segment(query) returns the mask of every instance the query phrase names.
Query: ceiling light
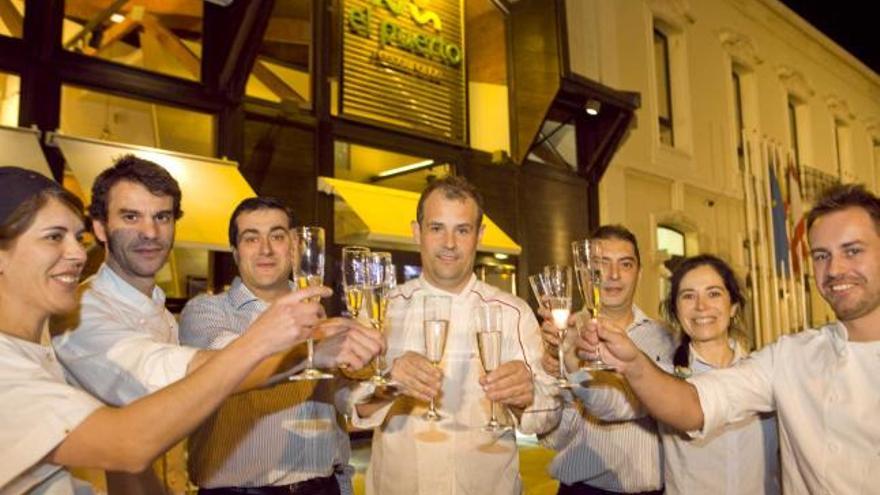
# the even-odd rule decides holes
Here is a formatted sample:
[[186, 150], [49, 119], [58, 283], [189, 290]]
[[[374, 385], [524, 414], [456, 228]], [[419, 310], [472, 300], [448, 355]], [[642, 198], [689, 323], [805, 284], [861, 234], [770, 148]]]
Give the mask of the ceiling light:
[[494, 253], [494, 257], [499, 260], [504, 260], [508, 259], [509, 256], [507, 254], [501, 253]]
[[372, 178], [372, 180], [383, 179], [407, 173], [423, 169], [430, 168], [437, 165], [433, 160], [430, 159], [382, 171]]
[[586, 101], [584, 108], [585, 111], [588, 115], [595, 116], [599, 114], [601, 107], [601, 103], [595, 99], [591, 98]]
[[113, 13], [110, 18], [111, 22], [116, 23], [120, 23], [124, 21], [126, 17], [122, 15], [117, 13]]

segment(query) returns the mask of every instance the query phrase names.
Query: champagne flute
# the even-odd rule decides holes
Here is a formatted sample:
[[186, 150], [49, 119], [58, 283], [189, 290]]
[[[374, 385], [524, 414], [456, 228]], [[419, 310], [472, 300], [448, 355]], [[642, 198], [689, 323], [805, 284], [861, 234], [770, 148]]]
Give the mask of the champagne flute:
[[[396, 269], [392, 262], [392, 255], [387, 252], [373, 252], [367, 256], [367, 287], [370, 319], [373, 326], [378, 332], [383, 332], [387, 311], [387, 299], [390, 292], [396, 285]], [[378, 355], [374, 361], [374, 371], [371, 381], [378, 386], [384, 386], [388, 384], [388, 380], [382, 376], [383, 362], [382, 356]]]
[[368, 248], [360, 246], [347, 246], [342, 249], [343, 290], [345, 295], [345, 300], [348, 311], [353, 319], [357, 319], [363, 306], [364, 298], [364, 293], [367, 289], [367, 265], [370, 252]]
[[[300, 289], [319, 286], [323, 284], [325, 254], [324, 229], [320, 227], [299, 227], [295, 230], [297, 235], [298, 259], [295, 266], [296, 274], [296, 284]], [[320, 371], [314, 365], [314, 340], [310, 338], [307, 341], [307, 351], [308, 351], [306, 368], [298, 374], [289, 377], [290, 380], [298, 381], [305, 380], [332, 379], [334, 375]]]
[[[502, 308], [500, 304], [494, 302], [480, 305], [476, 313], [477, 334], [477, 342], [481, 360], [484, 370], [489, 373], [500, 367], [502, 340]], [[509, 426], [501, 425], [496, 416], [496, 402], [490, 401], [491, 414], [489, 422], [481, 429], [485, 431], [496, 432], [504, 432], [510, 430]]]
[[[423, 304], [423, 320], [426, 354], [429, 361], [436, 367], [441, 362], [445, 347], [450, 315], [451, 301], [450, 296], [429, 295], [424, 297]], [[427, 412], [423, 415], [423, 419], [430, 421], [437, 421], [442, 418], [435, 408], [435, 400], [432, 398]]]
[[[575, 269], [578, 281], [578, 285], [584, 304], [584, 309], [589, 312], [590, 316], [593, 320], [598, 318], [601, 308], [601, 295], [602, 273], [601, 249], [598, 242], [588, 239], [572, 242], [572, 250]], [[583, 361], [582, 369], [592, 371], [612, 369], [602, 361], [601, 356], [597, 356], [597, 358]]]
[[538, 275], [538, 283], [543, 287], [546, 304], [550, 311], [554, 324], [558, 331], [559, 343], [557, 347], [560, 375], [555, 384], [561, 388], [571, 388], [571, 383], [565, 378], [564, 343], [571, 309], [572, 293], [572, 271], [570, 267], [558, 265], [544, 266], [543, 272]]

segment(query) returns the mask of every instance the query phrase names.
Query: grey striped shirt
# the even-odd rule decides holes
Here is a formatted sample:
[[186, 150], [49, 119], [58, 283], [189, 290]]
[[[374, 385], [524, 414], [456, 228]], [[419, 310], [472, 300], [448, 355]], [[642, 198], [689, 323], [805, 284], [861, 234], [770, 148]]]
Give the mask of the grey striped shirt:
[[[624, 379], [616, 373], [605, 372], [590, 373], [579, 371], [568, 376], [570, 381], [583, 385], [573, 387], [574, 396], [567, 394], [567, 403], [557, 428], [541, 438], [541, 443], [557, 452], [550, 466], [550, 474], [564, 484], [585, 483], [604, 490], [626, 493], [657, 490], [663, 487], [661, 449], [656, 423], [642, 412], [637, 418], [626, 421], [603, 421], [597, 417], [599, 411], [622, 399], [632, 402], [636, 400]], [[654, 361], [669, 361], [674, 349], [672, 334], [658, 322], [649, 318], [637, 307], [633, 306], [634, 320], [627, 330], [629, 336], [640, 349]]]
[[[190, 437], [188, 467], [192, 481], [203, 488], [285, 485], [336, 473], [344, 494], [351, 494], [350, 446], [343, 417], [336, 411], [345, 409], [348, 392], [347, 383], [339, 379], [286, 383], [267, 389], [251, 391], [233, 396]], [[180, 341], [188, 345], [214, 349], [222, 348], [241, 335], [268, 306], [236, 278], [229, 291], [223, 294], [197, 297], [187, 304], [181, 316]]]

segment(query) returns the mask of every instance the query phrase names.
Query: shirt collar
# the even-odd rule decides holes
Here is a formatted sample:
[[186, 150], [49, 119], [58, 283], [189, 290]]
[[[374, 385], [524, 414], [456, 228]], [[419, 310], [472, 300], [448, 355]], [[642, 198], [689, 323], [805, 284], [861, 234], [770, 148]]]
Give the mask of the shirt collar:
[[441, 294], [450, 296], [454, 298], [458, 298], [467, 296], [475, 286], [477, 280], [475, 274], [472, 273], [467, 283], [459, 293], [452, 293], [434, 286], [427, 281], [423, 273], [418, 278], [420, 286], [428, 292]]
[[111, 268], [104, 262], [97, 272], [94, 279], [93, 284], [97, 288], [110, 294], [116, 299], [130, 304], [143, 309], [148, 312], [155, 310], [156, 307], [164, 308], [166, 297], [164, 291], [156, 285], [153, 288], [151, 297], [148, 297], [126, 281], [121, 277]]
[[633, 320], [628, 329], [629, 330], [633, 329], [643, 324], [649, 323], [654, 321], [646, 315], [639, 307], [634, 304], [632, 306]]
[[[730, 364], [732, 366], [747, 355], [746, 351], [734, 338], [728, 338], [728, 346], [733, 350], [734, 356]], [[695, 361], [711, 368], [716, 368], [713, 364], [708, 363], [705, 359], [700, 356], [693, 344], [689, 344], [690, 365], [692, 368]]]
[[846, 353], [848, 338], [848, 331], [842, 322], [836, 321], [825, 326], [830, 336], [833, 349], [841, 357], [845, 355]]
[[[236, 276], [234, 279], [227, 293], [228, 302], [234, 309], [240, 309], [245, 305], [255, 301], [259, 301], [267, 306], [268, 303], [257, 297], [246, 285], [242, 280], [240, 276]], [[295, 290], [295, 284], [290, 280], [288, 284], [291, 290]]]

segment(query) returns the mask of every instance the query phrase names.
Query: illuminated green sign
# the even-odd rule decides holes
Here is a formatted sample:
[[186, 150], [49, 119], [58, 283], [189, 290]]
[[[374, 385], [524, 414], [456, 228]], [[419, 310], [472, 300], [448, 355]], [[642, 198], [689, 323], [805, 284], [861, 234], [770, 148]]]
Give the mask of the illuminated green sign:
[[[460, 66], [463, 58], [462, 48], [457, 44], [448, 41], [438, 34], [422, 33], [413, 31], [392, 20], [381, 20], [377, 35], [380, 47], [394, 47], [422, 57], [438, 61], [452, 67]], [[395, 17], [407, 15], [420, 27], [429, 26], [439, 33], [442, 29], [442, 21], [437, 13], [420, 7], [414, 0], [374, 0], [373, 6], [354, 8], [348, 14], [348, 24], [351, 32], [364, 38], [371, 39], [370, 20], [372, 9], [377, 6], [383, 7]]]

